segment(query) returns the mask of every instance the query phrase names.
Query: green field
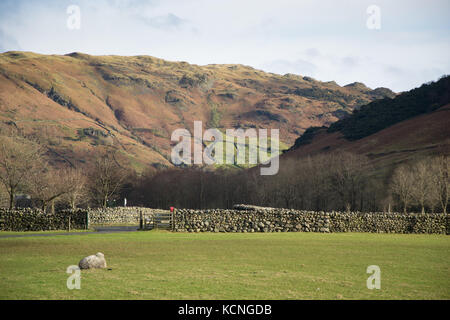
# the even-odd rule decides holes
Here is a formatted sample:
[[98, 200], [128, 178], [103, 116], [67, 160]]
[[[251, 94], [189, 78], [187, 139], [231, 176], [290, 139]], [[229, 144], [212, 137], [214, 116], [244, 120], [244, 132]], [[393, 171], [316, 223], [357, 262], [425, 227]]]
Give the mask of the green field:
[[[158, 231], [108, 234], [94, 234], [0, 239], [0, 299], [450, 299], [450, 237], [442, 235], [406, 235], [351, 233], [339, 234], [303, 233], [198, 233], [173, 233]], [[77, 263], [82, 257], [99, 252], [104, 252], [110, 269], [82, 271], [81, 290], [69, 290], [66, 286], [66, 268]], [[381, 269], [381, 290], [369, 290], [366, 286], [366, 268], [370, 265], [378, 265]]]
[[41, 231], [25, 231], [21, 232], [9, 231], [0, 231], [0, 238], [3, 236], [18, 235], [22, 236], [23, 235], [27, 235], [27, 236], [39, 234], [51, 234], [72, 233], [89, 232], [93, 232], [96, 230], [92, 229], [87, 230], [83, 229], [71, 229], [70, 231], [66, 230], [61, 230]]

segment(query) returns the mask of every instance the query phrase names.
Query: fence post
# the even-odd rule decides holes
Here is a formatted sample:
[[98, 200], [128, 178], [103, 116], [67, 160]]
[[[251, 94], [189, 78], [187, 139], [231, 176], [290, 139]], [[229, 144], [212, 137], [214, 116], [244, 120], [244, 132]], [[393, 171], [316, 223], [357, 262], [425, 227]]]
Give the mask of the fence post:
[[175, 207], [172, 212], [172, 222], [171, 220], [172, 224], [171, 222], [172, 226], [172, 232], [174, 232], [175, 228], [175, 209], [176, 211]]
[[170, 207], [171, 217], [171, 229], [173, 233], [174, 227], [174, 217], [175, 207], [173, 206]]
[[144, 215], [144, 219], [143, 223], [144, 227], [144, 230], [147, 230], [146, 223], [147, 225], [145, 214]]
[[140, 211], [140, 220], [139, 227], [140, 225], [140, 230], [143, 230], [143, 215], [142, 210], [138, 210]]
[[89, 210], [87, 210], [86, 213], [86, 230], [90, 229], [89, 228]]

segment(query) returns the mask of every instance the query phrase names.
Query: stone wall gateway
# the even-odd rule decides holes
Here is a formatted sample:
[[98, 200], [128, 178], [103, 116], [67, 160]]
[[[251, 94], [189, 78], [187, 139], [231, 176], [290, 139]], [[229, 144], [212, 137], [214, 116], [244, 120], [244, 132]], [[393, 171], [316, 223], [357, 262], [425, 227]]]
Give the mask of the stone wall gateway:
[[318, 212], [273, 208], [260, 208], [256, 207], [248, 208], [239, 207], [241, 209], [218, 209], [202, 210], [180, 209], [176, 210], [174, 231], [184, 232], [282, 232], [361, 232], [384, 233], [417, 233], [450, 234], [450, 216], [442, 214], [390, 213], [332, 212]]

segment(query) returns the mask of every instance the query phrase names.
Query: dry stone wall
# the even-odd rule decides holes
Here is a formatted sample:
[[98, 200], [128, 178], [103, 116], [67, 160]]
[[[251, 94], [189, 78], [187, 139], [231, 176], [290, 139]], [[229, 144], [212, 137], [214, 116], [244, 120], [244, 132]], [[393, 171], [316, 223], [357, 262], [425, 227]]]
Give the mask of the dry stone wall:
[[192, 232], [321, 232], [325, 233], [332, 232], [362, 232], [385, 233], [421, 233], [450, 234], [449, 224], [450, 220], [449, 215], [440, 214], [392, 213], [330, 212], [332, 213], [270, 208], [242, 208], [231, 210], [223, 209], [198, 210], [182, 209], [176, 210], [174, 230]]
[[89, 223], [92, 225], [109, 225], [132, 224], [139, 224], [140, 218], [141, 213], [147, 217], [154, 213], [155, 209], [139, 207], [116, 207], [114, 208], [103, 208], [84, 210], [89, 212]]
[[5, 209], [0, 209], [0, 230], [7, 231], [35, 231], [58, 230], [67, 230], [69, 227], [69, 216], [70, 218], [70, 229], [86, 229], [93, 225], [117, 225], [130, 224], [139, 225], [141, 212], [146, 217], [150, 216], [154, 213], [155, 209], [135, 207], [115, 207], [117, 208], [64, 210], [52, 214], [48, 213], [43, 213], [42, 210], [29, 208], [13, 210]]
[[[336, 212], [318, 212], [273, 208], [263, 208], [251, 206], [241, 206], [231, 210], [227, 209], [194, 210], [188, 209], [179, 209], [175, 211], [173, 230], [181, 232], [299, 232], [363, 232], [386, 233], [421, 233], [450, 234], [450, 214], [386, 213]], [[49, 214], [36, 209], [26, 209], [14, 210], [0, 209], [0, 230], [11, 231], [29, 231], [62, 230], [68, 229], [70, 216], [70, 225], [72, 229], [84, 229], [92, 225], [100, 225], [139, 224], [140, 214], [147, 218], [162, 210], [136, 207], [117, 207], [119, 208], [67, 210]]]
[[15, 210], [1, 209], [0, 207], [0, 230], [5, 231], [36, 231], [59, 230], [65, 230], [69, 229], [69, 222], [70, 224], [70, 228], [75, 229], [83, 229], [87, 228], [87, 217], [85, 212], [81, 211], [72, 212], [70, 211], [63, 211], [52, 214], [45, 213], [41, 210], [37, 209], [23, 209]]

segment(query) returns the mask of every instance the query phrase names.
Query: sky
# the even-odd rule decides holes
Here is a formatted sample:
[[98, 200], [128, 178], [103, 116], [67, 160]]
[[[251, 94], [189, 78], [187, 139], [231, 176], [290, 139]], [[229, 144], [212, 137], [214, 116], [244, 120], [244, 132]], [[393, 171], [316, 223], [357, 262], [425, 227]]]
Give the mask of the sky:
[[[378, 0], [206, 0], [0, 0], [0, 52], [16, 50], [48, 54], [63, 54], [78, 52], [96, 55], [148, 55], [172, 61], [184, 61], [198, 65], [215, 64], [242, 64], [266, 71], [281, 74], [289, 73], [312, 77], [321, 81], [335, 81], [340, 85], [361, 81], [371, 88], [387, 87], [397, 92], [408, 90], [450, 73], [450, 1], [446, 0]], [[67, 9], [74, 5], [79, 9], [79, 20], [74, 12]]]

